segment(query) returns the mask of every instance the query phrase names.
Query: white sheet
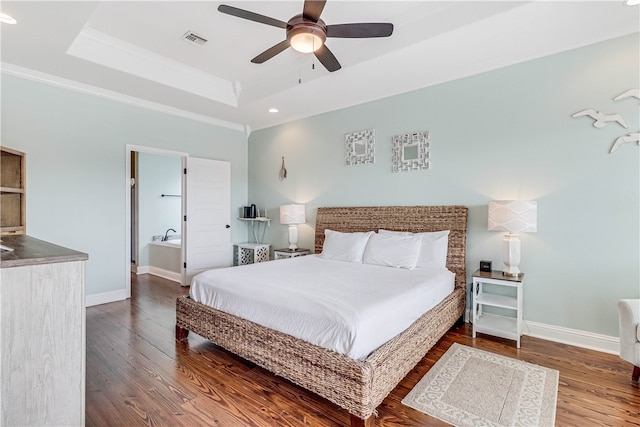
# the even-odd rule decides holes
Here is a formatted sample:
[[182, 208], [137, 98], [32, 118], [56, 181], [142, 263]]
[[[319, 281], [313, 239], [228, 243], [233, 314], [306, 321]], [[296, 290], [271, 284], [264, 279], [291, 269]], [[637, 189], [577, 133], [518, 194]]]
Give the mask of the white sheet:
[[355, 359], [364, 359], [374, 350], [405, 329], [419, 317], [443, 300], [454, 288], [454, 274], [447, 269], [404, 269], [323, 259], [315, 255], [206, 271], [195, 276], [191, 282], [190, 295], [193, 300], [345, 355]]

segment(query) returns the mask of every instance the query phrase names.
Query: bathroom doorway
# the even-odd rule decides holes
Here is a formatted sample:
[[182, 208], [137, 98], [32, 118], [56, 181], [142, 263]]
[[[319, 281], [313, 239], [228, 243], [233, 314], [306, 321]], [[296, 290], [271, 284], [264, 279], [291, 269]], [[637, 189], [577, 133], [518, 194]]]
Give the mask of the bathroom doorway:
[[[182, 196], [183, 180], [182, 165], [188, 153], [139, 146], [127, 145], [126, 167], [128, 191], [127, 206], [127, 226], [128, 271], [127, 278], [131, 278], [131, 273], [138, 274], [151, 273], [181, 283], [184, 251], [181, 238], [183, 210]], [[131, 298], [131, 281], [127, 280], [127, 297]]]
[[[184, 153], [138, 146], [127, 145], [126, 167], [127, 187], [126, 219], [127, 241], [126, 251], [127, 263], [127, 277], [131, 278], [131, 272], [156, 274], [187, 286], [192, 276], [198, 272], [213, 268], [227, 267], [232, 265], [230, 192], [231, 188], [231, 164], [226, 161], [196, 158]], [[131, 298], [131, 280], [127, 280], [127, 298]], [[158, 257], [165, 258], [164, 264], [159, 266], [154, 265]], [[179, 256], [165, 254], [170, 249], [181, 252]], [[154, 258], [153, 252], [166, 252]], [[172, 226], [177, 215], [179, 226]], [[169, 178], [177, 170], [177, 176]], [[152, 166], [145, 165], [150, 161]]]

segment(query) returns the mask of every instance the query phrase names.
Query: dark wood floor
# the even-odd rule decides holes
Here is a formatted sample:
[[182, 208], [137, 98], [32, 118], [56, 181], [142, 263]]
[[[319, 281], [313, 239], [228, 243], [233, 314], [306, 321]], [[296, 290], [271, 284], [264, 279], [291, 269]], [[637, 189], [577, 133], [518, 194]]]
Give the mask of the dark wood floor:
[[[133, 279], [131, 300], [87, 308], [87, 373], [86, 426], [303, 426], [331, 426], [348, 425], [349, 419], [347, 412], [323, 399], [223, 350], [194, 334], [190, 334], [188, 344], [179, 344], [174, 341], [175, 297], [189, 292], [175, 283], [148, 275], [143, 275]], [[459, 329], [448, 333], [405, 378], [378, 408], [377, 426], [442, 426], [447, 424], [402, 405], [400, 401], [449, 347], [455, 342], [523, 360], [559, 370], [560, 374], [556, 422], [558, 426], [640, 426], [640, 389], [630, 381], [632, 366], [615, 356], [524, 336], [521, 349], [515, 349], [515, 342], [487, 336], [471, 339], [469, 325]]]

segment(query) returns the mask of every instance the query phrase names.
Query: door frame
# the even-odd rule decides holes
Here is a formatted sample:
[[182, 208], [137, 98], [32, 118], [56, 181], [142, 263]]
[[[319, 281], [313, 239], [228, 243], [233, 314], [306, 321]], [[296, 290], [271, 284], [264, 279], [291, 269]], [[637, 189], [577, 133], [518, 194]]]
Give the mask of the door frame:
[[[126, 299], [131, 298], [131, 210], [131, 187], [130, 183], [131, 173], [131, 152], [138, 152], [178, 156], [182, 158], [182, 163], [184, 163], [186, 158], [189, 157], [189, 153], [151, 147], [126, 144], [125, 167], [125, 246], [126, 283]], [[182, 181], [182, 188], [185, 188], [185, 175], [181, 173]], [[184, 216], [184, 203], [183, 206], [181, 215]]]

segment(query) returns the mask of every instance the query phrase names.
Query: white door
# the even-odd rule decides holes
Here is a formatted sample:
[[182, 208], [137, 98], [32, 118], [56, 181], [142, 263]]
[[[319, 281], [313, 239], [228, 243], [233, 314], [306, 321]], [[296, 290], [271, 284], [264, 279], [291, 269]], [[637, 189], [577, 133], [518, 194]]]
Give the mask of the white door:
[[231, 266], [233, 258], [230, 234], [230, 163], [223, 161], [186, 157], [186, 169], [184, 198], [183, 198], [185, 217], [183, 217], [183, 253], [182, 286], [189, 286], [192, 276], [207, 269]]

